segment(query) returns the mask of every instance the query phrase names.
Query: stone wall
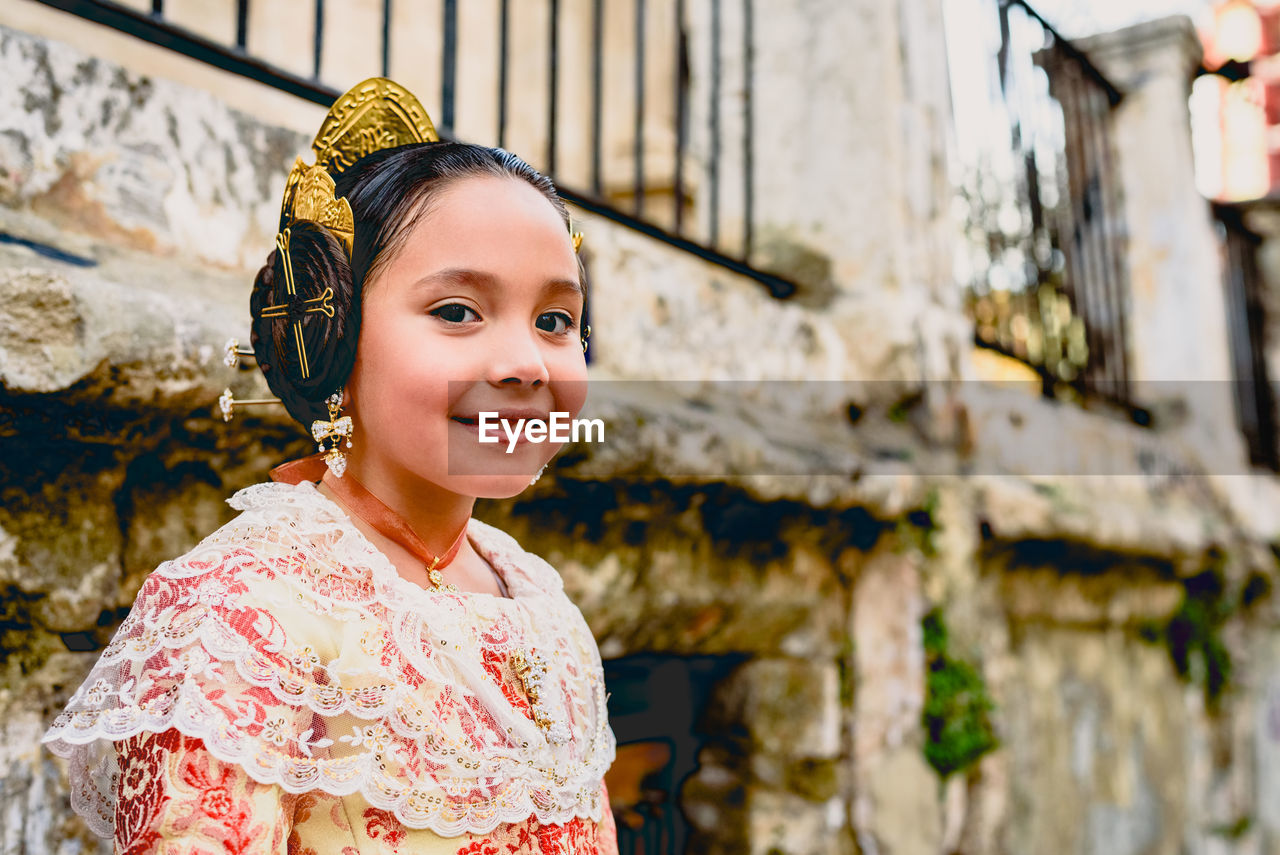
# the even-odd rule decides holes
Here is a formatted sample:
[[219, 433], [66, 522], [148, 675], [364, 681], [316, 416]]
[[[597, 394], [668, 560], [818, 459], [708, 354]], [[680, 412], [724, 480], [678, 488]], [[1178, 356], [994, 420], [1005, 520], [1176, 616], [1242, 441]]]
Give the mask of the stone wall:
[[[633, 654], [723, 656], [738, 664], [706, 689], [697, 770], [680, 791], [693, 853], [1280, 853], [1275, 707], [1280, 696], [1280, 646], [1273, 586], [1280, 552], [1280, 503], [1275, 478], [1213, 468], [1196, 443], [968, 378], [966, 321], [936, 273], [943, 258], [938, 153], [912, 131], [944, 121], [929, 54], [937, 7], [913, 0], [888, 8], [872, 1], [837, 5], [897, 77], [865, 75], [856, 97], [899, 125], [851, 130], [838, 143], [855, 174], [873, 174], [895, 211], [853, 241], [811, 232], [802, 203], [821, 182], [778, 183], [777, 235], [824, 259], [798, 300], [774, 301], [757, 285], [599, 220], [586, 223], [593, 292], [592, 408], [608, 416], [610, 444], [569, 450], [518, 500], [480, 503], [477, 512], [560, 569], [609, 660]], [[59, 766], [35, 741], [120, 621], [144, 575], [232, 516], [223, 499], [311, 445], [281, 411], [252, 409], [225, 426], [213, 411], [224, 385], [247, 397], [266, 391], [256, 372], [223, 367], [221, 342], [246, 335], [249, 278], [269, 245], [283, 172], [308, 139], [231, 110], [216, 99], [14, 30], [0, 29], [0, 68], [14, 84], [0, 93], [0, 495], [0, 837], [7, 853], [82, 852], [93, 845], [69, 810]], [[779, 34], [775, 71], [793, 93], [842, 55], [830, 44], [788, 73]], [[798, 403], [784, 444], [765, 401], [781, 387]], [[834, 7], [813, 3], [802, 30]]]

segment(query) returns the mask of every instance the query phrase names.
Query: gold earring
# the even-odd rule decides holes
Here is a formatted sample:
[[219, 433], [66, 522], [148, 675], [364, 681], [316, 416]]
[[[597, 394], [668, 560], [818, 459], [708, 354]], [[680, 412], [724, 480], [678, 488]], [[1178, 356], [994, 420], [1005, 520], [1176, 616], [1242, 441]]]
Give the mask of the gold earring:
[[[344, 400], [343, 390], [339, 390], [328, 397], [326, 403], [329, 413], [329, 420], [314, 420], [311, 426], [313, 437], [318, 444], [318, 451], [325, 454], [325, 462], [331, 472], [337, 477], [342, 477], [346, 468], [346, 456], [340, 447], [341, 441], [345, 438], [345, 448], [352, 448], [351, 438], [353, 431], [353, 422], [350, 416], [338, 416]], [[327, 439], [331, 445], [327, 450], [324, 443]]]
[[585, 353], [588, 346], [587, 340], [591, 332], [591, 328], [588, 323], [584, 328], [581, 340], [583, 351]]

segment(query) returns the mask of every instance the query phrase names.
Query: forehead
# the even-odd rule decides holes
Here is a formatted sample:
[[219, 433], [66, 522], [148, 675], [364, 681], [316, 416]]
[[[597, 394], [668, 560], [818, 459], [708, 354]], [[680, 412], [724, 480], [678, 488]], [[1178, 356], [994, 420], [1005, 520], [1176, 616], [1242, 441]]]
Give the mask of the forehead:
[[438, 194], [406, 234], [402, 253], [423, 272], [420, 267], [484, 269], [503, 279], [520, 272], [538, 278], [577, 277], [577, 263], [566, 224], [551, 202], [538, 190], [519, 178], [484, 176], [459, 179]]

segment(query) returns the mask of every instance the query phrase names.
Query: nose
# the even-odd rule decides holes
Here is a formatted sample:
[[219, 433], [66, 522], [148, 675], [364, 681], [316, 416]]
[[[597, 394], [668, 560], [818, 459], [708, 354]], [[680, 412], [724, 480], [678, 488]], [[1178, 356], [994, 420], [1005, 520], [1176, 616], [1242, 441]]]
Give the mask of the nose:
[[490, 365], [489, 380], [496, 385], [520, 385], [536, 388], [549, 383], [549, 372], [534, 330], [517, 331], [513, 330], [499, 337], [495, 345], [495, 355]]

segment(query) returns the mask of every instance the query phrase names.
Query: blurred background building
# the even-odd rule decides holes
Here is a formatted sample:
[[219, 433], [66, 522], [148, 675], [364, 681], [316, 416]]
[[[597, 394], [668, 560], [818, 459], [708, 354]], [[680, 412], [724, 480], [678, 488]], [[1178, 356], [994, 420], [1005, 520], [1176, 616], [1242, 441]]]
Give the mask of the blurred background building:
[[624, 853], [1280, 853], [1280, 489], [1275, 378], [1280, 377], [1280, 224], [1276, 200], [1280, 7], [1249, 0], [1086, 4], [1013, 0], [225, 0], [11, 0], [0, 7], [0, 559], [0, 845], [13, 854], [100, 851], [70, 811], [64, 776], [37, 738], [119, 624], [145, 574], [232, 517], [224, 499], [311, 444], [281, 410], [245, 409], [226, 425], [216, 412], [220, 392], [266, 396], [255, 366], [222, 363], [225, 339], [247, 340], [249, 283], [271, 247], [285, 174], [337, 94], [368, 75], [388, 74], [419, 95], [444, 136], [507, 147], [556, 179], [586, 231], [593, 414], [606, 419], [608, 443], [566, 449], [519, 499], [476, 508], [559, 569], [602, 645], [620, 751], [609, 779]]

